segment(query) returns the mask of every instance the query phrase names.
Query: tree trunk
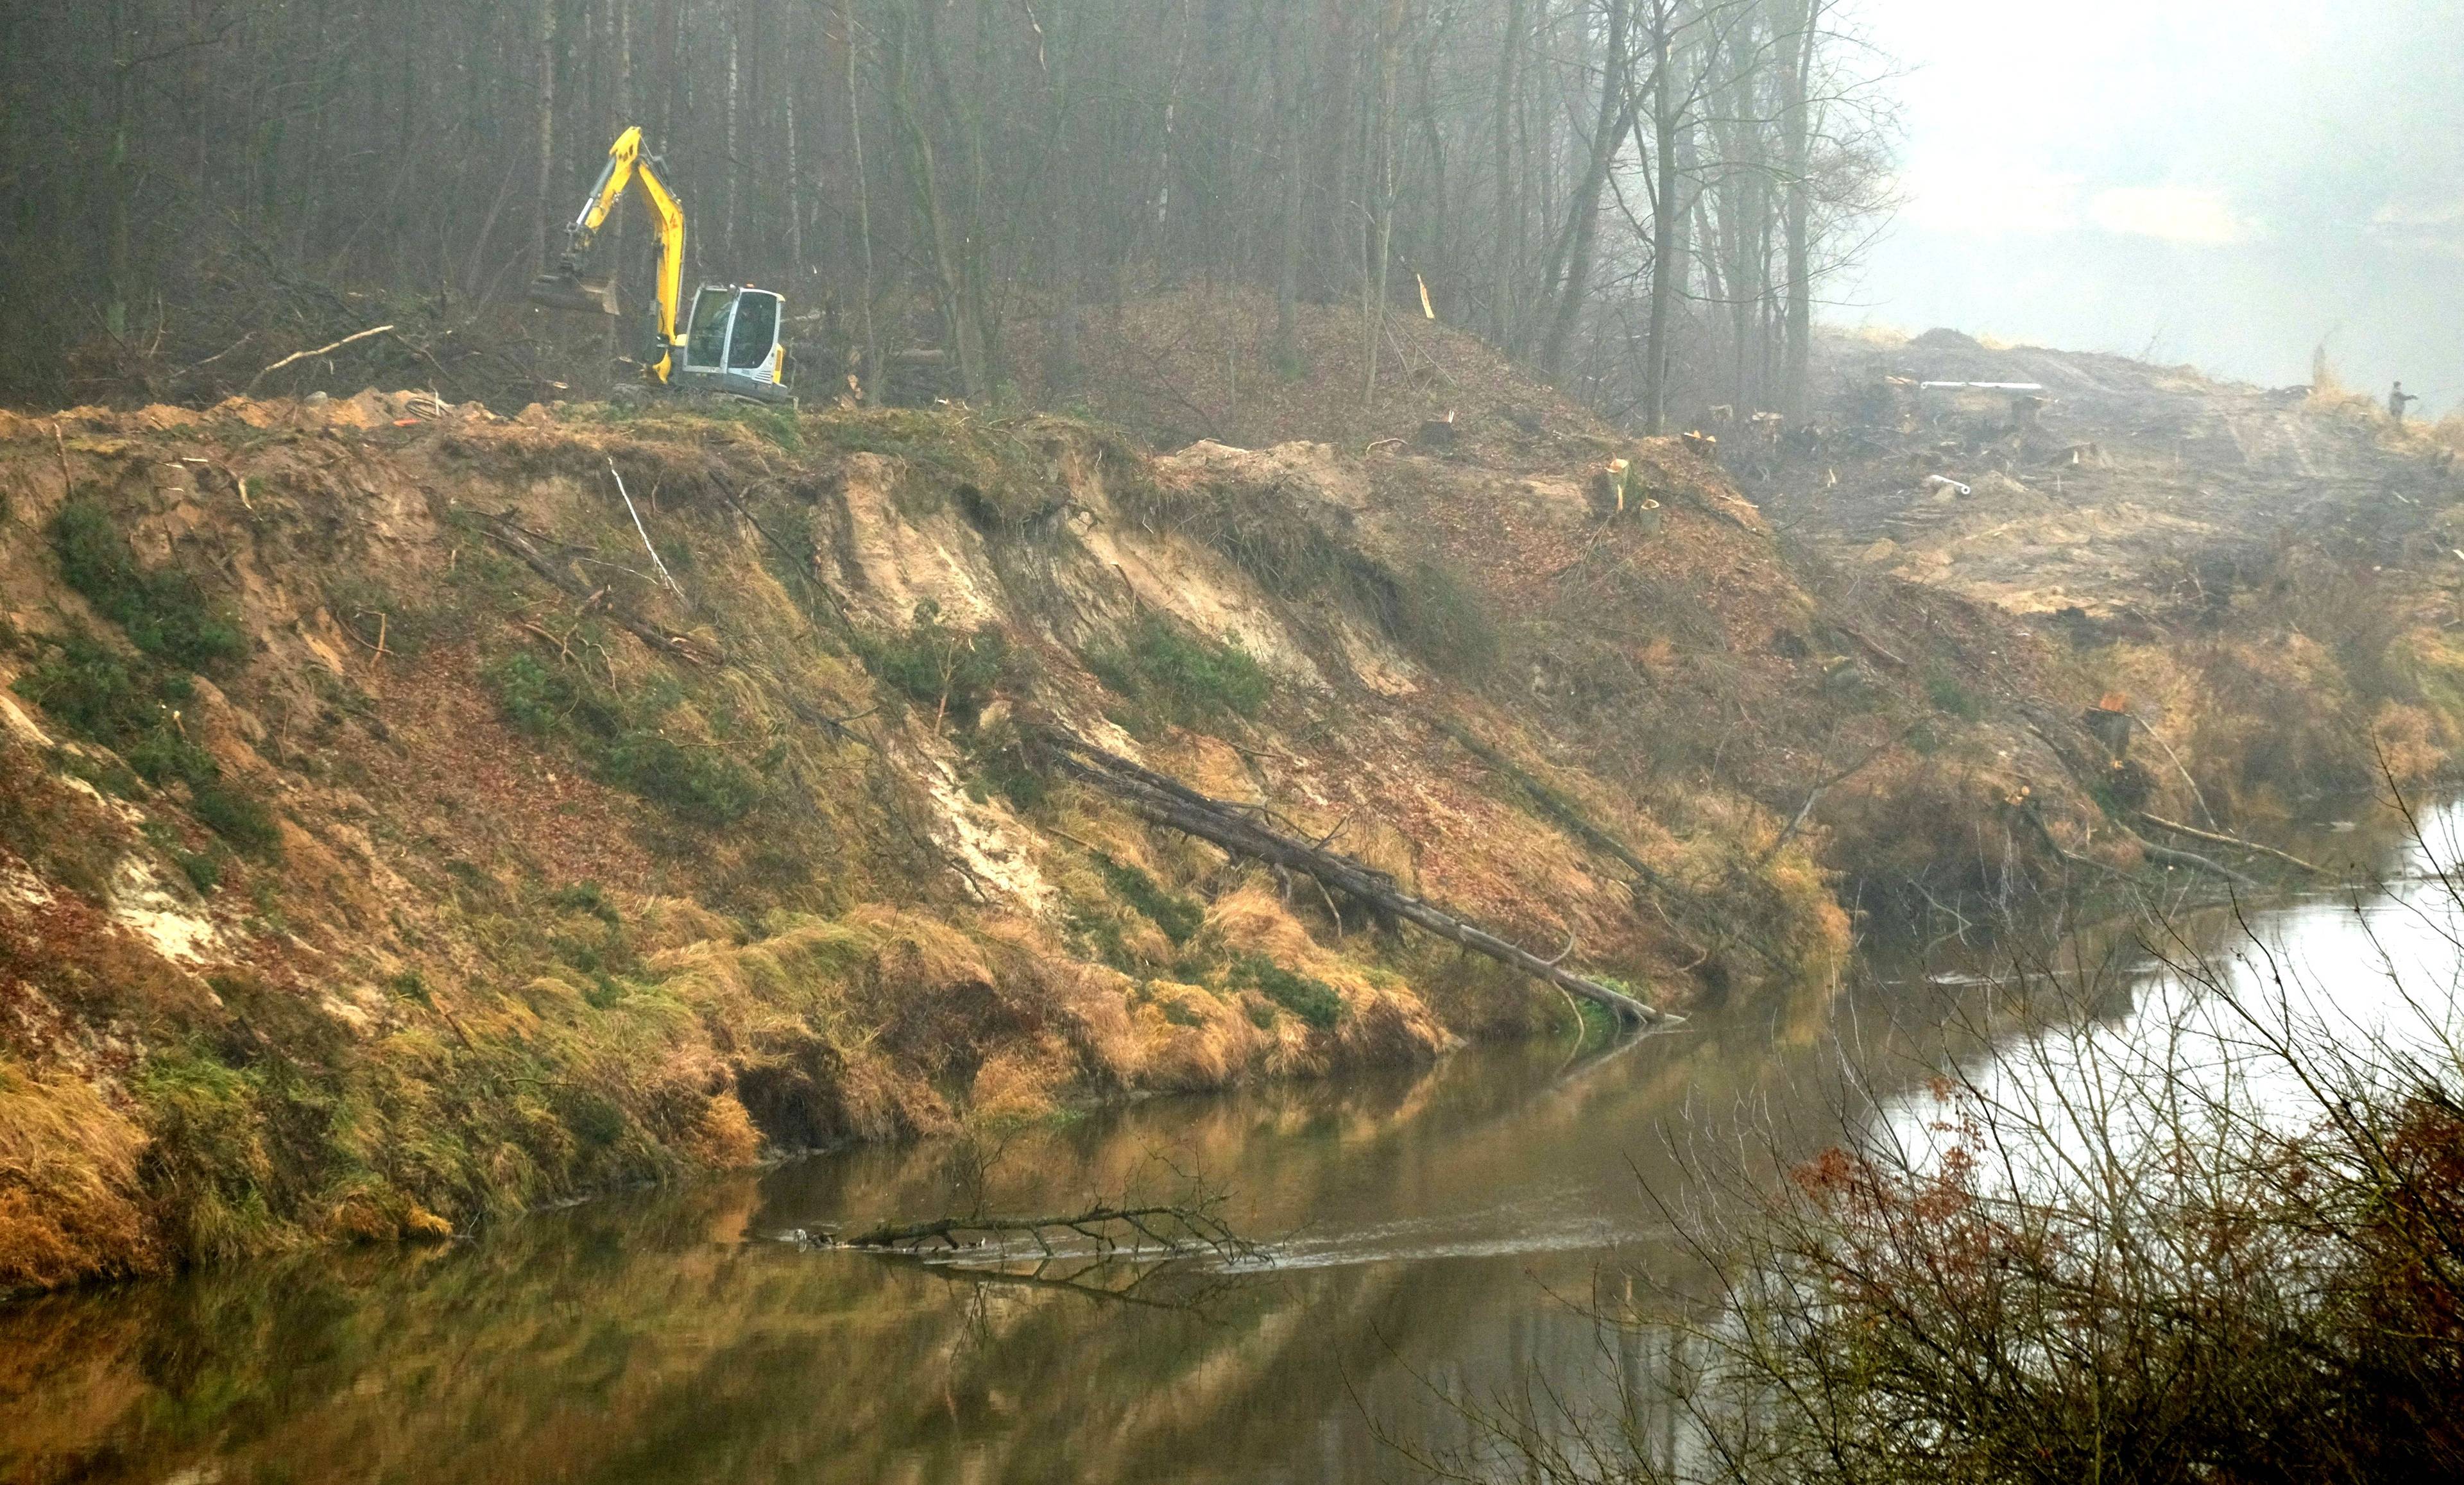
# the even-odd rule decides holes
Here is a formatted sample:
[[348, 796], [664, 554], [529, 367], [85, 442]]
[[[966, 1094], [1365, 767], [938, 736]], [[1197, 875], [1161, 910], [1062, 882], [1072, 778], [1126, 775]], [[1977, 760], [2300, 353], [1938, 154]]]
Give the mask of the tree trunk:
[[544, 267], [550, 259], [552, 223], [555, 213], [554, 201], [561, 193], [555, 191], [555, 114], [556, 98], [558, 0], [539, 0], [539, 23], [538, 168], [536, 177], [533, 254], [534, 260]]
[[[782, 193], [784, 206], [789, 281], [802, 286], [804, 274], [803, 229], [804, 213], [796, 101], [799, 68], [779, 68], [783, 113], [784, 173]], [[791, 12], [790, 28], [803, 11]]]
[[1273, 90], [1280, 127], [1282, 205], [1275, 285], [1277, 315], [1272, 356], [1278, 372], [1288, 377], [1297, 373], [1296, 316], [1306, 202], [1302, 112], [1307, 90], [1303, 88], [1292, 11], [1299, 0], [1280, 0], [1275, 9]]
[[[1425, 235], [1415, 232], [1413, 253], [1422, 273], [1421, 288], [1429, 295], [1430, 313], [1455, 316], [1455, 288], [1449, 231], [1453, 219], [1444, 139], [1434, 97], [1433, 59], [1438, 48], [1432, 44], [1419, 49], [1420, 60], [1418, 95], [1422, 142], [1428, 155], [1429, 187]], [[1440, 275], [1441, 283], [1432, 289], [1427, 275]], [[1446, 304], [1443, 312], [1436, 309], [1441, 300]]]
[[[890, 56], [885, 60], [891, 105], [908, 172], [910, 187], [931, 258], [933, 293], [966, 397], [981, 397], [986, 382], [978, 320], [967, 301], [966, 268], [960, 258], [960, 245], [945, 204], [933, 140], [917, 110], [913, 85], [913, 54], [919, 44], [928, 49], [936, 45], [930, 14], [940, 0], [891, 0]], [[909, 6], [914, 5], [923, 10], [922, 25], [915, 24]]]
[[860, 328], [863, 338], [859, 383], [866, 402], [876, 403], [882, 389], [879, 384], [881, 353], [873, 319], [874, 284], [873, 235], [869, 210], [869, 186], [862, 139], [862, 107], [858, 62], [858, 40], [854, 21], [854, 0], [843, 0], [841, 13], [846, 44], [846, 82], [849, 121], [849, 140], [856, 207], [861, 276], [858, 301]]
[[654, 152], [672, 148], [678, 119], [682, 112], [681, 99], [683, 91], [681, 15], [683, 0], [657, 0], [653, 36], [654, 136], [647, 144]]
[[720, 234], [726, 275], [732, 282], [743, 276], [737, 246], [737, 220], [740, 212], [741, 186], [739, 125], [741, 108], [739, 7], [730, 6], [727, 11], [726, 76], [723, 108], [723, 165], [724, 202]]
[[1555, 284], [1551, 319], [1540, 357], [1541, 369], [1551, 382], [1562, 380], [1567, 353], [1589, 294], [1602, 194], [1616, 157], [1636, 120], [1629, 84], [1628, 31], [1632, 0], [1609, 0], [1609, 21], [1598, 112], [1586, 170], [1572, 203], [1563, 258], [1564, 272]]
[[1628, 1025], [1672, 1024], [1683, 1020], [1619, 992], [1571, 972], [1435, 905], [1403, 892], [1394, 879], [1355, 860], [1265, 826], [1244, 812], [1200, 794], [1165, 775], [1054, 730], [1037, 737], [1058, 770], [1112, 796], [1147, 819], [1208, 841], [1231, 853], [1307, 874], [1328, 887], [1390, 917], [1412, 924], [1608, 1009]]
[[110, 10], [111, 34], [110, 76], [111, 115], [105, 186], [107, 208], [105, 329], [115, 339], [126, 334], [129, 305], [135, 294], [131, 215], [135, 186], [135, 165], [132, 145], [136, 94], [134, 71], [137, 37], [132, 34], [126, 6], [115, 3]]
[[1663, 431], [1673, 298], [1683, 286], [1684, 270], [1680, 247], [1683, 203], [1678, 145], [1681, 105], [1674, 76], [1670, 41], [1672, 0], [1645, 0], [1653, 7], [1651, 42], [1653, 69], [1651, 93], [1656, 167], [1652, 206], [1653, 251], [1641, 414], [1642, 431], [1655, 436]]
[[1796, 31], [1782, 38], [1781, 127], [1786, 175], [1784, 226], [1787, 296], [1779, 404], [1792, 417], [1801, 417], [1805, 411], [1810, 367], [1813, 277], [1812, 273], [1809, 76], [1815, 55], [1822, 0], [1797, 0], [1792, 17]]
[[1396, 76], [1408, 0], [1387, 0], [1380, 16], [1375, 55], [1379, 98], [1375, 120], [1377, 160], [1372, 239], [1374, 259], [1364, 282], [1367, 370], [1363, 407], [1374, 406], [1389, 286], [1395, 197], [1395, 136], [1397, 89]]
[[1516, 282], [1520, 272], [1521, 201], [1516, 183], [1514, 143], [1518, 133], [1519, 66], [1525, 29], [1525, 0], [1507, 0], [1505, 27], [1501, 44], [1494, 115], [1495, 217], [1491, 297], [1491, 331], [1499, 347], [1510, 347], [1517, 327], [1514, 307]]

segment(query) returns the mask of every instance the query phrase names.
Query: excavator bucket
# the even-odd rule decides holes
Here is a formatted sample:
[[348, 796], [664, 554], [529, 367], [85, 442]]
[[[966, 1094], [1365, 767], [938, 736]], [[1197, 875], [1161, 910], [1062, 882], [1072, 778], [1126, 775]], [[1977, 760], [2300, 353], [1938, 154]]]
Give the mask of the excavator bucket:
[[586, 281], [576, 273], [559, 272], [539, 275], [531, 281], [525, 295], [530, 301], [544, 307], [592, 314], [617, 315], [618, 309], [614, 284], [610, 281]]

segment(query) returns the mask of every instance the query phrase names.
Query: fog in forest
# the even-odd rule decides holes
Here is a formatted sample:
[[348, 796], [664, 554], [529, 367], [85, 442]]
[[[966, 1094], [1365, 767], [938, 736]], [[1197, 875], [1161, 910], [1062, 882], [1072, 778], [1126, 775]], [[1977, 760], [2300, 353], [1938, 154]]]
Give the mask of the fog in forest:
[[[692, 273], [791, 285], [803, 340], [834, 374], [926, 348], [948, 356], [950, 391], [1065, 399], [1089, 310], [1196, 283], [1273, 295], [1275, 356], [1290, 363], [1297, 306], [1350, 304], [1430, 317], [1478, 332], [1615, 420], [1647, 432], [1718, 404], [1803, 411], [1809, 325], [1819, 318], [2143, 355], [2273, 384], [2306, 382], [2315, 346], [2356, 387], [2405, 378], [2437, 415], [2463, 396], [2464, 11], [2434, 0], [2359, 7], [2102, 0], [2051, 13], [1936, 0], [1455, 0], [1308, 8], [1281, 0], [952, 6], [567, 0], [510, 5], [111, 1], [11, 7], [0, 74], [0, 273], [11, 351], [0, 387], [19, 400], [208, 394], [213, 358], [247, 335], [307, 345], [358, 326], [341, 295], [425, 295], [433, 366], [444, 328], [505, 305], [548, 259], [617, 130], [640, 122], [693, 217]], [[600, 255], [638, 317], [649, 274], [641, 227], [620, 212]], [[570, 376], [534, 357], [535, 382]]]
[[2306, 382], [2318, 344], [2346, 382], [2381, 394], [2400, 377], [2434, 416], [2464, 401], [2464, 8], [2440, 0], [2321, 6], [2292, 0], [2092, 0], [2056, 11], [1943, 0], [1878, 0], [1864, 10], [1870, 40], [1906, 70], [1897, 89], [1904, 130], [1897, 177], [1903, 206], [1831, 315], [1918, 330], [1940, 323], [2000, 338], [2192, 362], [2212, 373], [2273, 384]]

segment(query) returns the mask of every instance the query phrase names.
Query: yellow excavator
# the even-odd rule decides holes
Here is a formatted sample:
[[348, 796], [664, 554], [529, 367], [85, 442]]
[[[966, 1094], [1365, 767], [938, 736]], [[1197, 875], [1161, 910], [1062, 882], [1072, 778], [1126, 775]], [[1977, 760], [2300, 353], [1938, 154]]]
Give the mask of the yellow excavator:
[[704, 284], [696, 289], [685, 333], [678, 334], [678, 312], [683, 281], [686, 225], [682, 203], [660, 176], [658, 160], [645, 151], [640, 127], [628, 126], [616, 138], [604, 167], [580, 214], [566, 229], [567, 244], [556, 269], [532, 280], [527, 298], [547, 307], [613, 316], [618, 313], [614, 282], [583, 277], [596, 235], [630, 183], [638, 181], [654, 220], [658, 246], [656, 288], [649, 344], [641, 360], [645, 382], [663, 389], [725, 394], [765, 402], [793, 403], [793, 394], [784, 383], [786, 354], [781, 339], [785, 316], [782, 295], [746, 284]]

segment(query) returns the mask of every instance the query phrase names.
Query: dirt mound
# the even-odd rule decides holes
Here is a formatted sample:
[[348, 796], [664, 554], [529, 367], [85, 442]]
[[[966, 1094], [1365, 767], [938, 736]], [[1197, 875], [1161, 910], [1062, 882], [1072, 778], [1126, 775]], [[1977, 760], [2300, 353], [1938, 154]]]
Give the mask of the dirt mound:
[[1962, 332], [1946, 327], [1936, 327], [1914, 338], [1908, 342], [1913, 347], [1928, 350], [1951, 350], [1982, 352], [1986, 349], [1982, 342]]
[[1380, 441], [1398, 440], [1438, 452], [1508, 468], [1594, 451], [1614, 439], [1598, 416], [1530, 378], [1480, 338], [1418, 315], [1389, 314], [1380, 323], [1375, 387], [1371, 384], [1368, 317], [1355, 306], [1304, 305], [1295, 318], [1290, 357], [1279, 357], [1274, 297], [1251, 288], [1225, 286], [1191, 289], [1083, 311], [1074, 376], [1053, 376], [1045, 327], [1024, 327], [1012, 358], [1022, 366], [1022, 393], [1043, 406], [1075, 406], [1141, 433], [1164, 448], [1206, 439], [1248, 448], [1297, 441], [1331, 444], [1354, 454]]

